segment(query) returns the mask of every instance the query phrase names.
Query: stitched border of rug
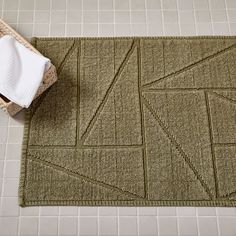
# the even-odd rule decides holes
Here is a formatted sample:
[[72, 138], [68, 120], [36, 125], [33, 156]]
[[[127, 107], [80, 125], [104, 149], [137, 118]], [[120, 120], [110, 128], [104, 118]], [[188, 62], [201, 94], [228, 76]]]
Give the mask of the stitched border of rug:
[[94, 206], [236, 206], [236, 36], [201, 36], [199, 37], [133, 37], [99, 38], [34, 38], [31, 43], [56, 66], [58, 74], [58, 82], [36, 100], [26, 112], [21, 165], [19, 193], [19, 205], [25, 206], [61, 205]]

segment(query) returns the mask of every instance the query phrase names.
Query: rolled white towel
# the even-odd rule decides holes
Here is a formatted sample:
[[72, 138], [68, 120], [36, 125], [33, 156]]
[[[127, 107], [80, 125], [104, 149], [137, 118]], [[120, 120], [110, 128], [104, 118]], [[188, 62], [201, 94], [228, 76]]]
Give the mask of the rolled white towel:
[[7, 98], [22, 107], [28, 108], [33, 100], [42, 81], [45, 70], [48, 70], [51, 64], [49, 59], [41, 55], [39, 55], [27, 48], [11, 36], [7, 35], [0, 38], [0, 93]]

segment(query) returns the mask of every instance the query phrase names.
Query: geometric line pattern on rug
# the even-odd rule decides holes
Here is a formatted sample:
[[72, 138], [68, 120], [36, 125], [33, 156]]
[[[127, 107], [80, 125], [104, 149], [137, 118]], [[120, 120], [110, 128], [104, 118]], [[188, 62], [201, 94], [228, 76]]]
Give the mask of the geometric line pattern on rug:
[[[236, 205], [236, 170], [236, 158], [235, 154], [236, 142], [236, 66], [236, 37], [182, 38], [146, 38], [119, 38], [89, 39], [83, 38], [59, 39], [35, 39], [35, 47], [46, 56], [52, 58], [52, 62], [57, 65], [59, 78], [58, 82], [39, 99], [35, 101], [27, 114], [24, 142], [20, 189], [20, 205], [53, 205], [57, 204], [68, 205], [214, 205]], [[67, 193], [74, 192], [69, 199]], [[37, 191], [37, 184], [42, 187]], [[222, 157], [229, 162], [222, 161]], [[57, 192], [61, 186], [61, 193]], [[53, 44], [55, 53], [51, 48]]]

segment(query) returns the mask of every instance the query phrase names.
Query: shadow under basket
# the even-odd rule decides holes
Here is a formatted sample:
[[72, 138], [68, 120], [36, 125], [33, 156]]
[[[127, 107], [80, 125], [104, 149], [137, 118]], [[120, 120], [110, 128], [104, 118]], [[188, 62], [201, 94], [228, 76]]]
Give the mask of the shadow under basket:
[[[40, 55], [41, 55], [31, 44], [20, 35], [13, 29], [2, 20], [0, 18], [0, 38], [4, 36], [5, 35], [10, 35], [16, 39], [19, 42], [32, 51]], [[54, 65], [51, 65], [49, 69], [44, 73], [44, 76], [39, 88], [35, 97], [36, 98], [39, 96], [52, 85], [57, 81], [57, 76], [56, 69]], [[0, 95], [0, 108], [6, 112], [10, 115], [13, 116], [21, 110], [23, 109], [22, 107], [16, 104], [5, 97], [1, 94]]]

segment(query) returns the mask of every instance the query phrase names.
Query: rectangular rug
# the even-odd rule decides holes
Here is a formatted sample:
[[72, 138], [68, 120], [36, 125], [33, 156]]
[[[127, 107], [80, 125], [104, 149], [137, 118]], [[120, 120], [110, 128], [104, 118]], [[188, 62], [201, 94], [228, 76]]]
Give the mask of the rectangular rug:
[[69, 38], [34, 38], [33, 45], [44, 55], [50, 58], [57, 69], [59, 81], [33, 103], [26, 115], [19, 193], [20, 206], [57, 205], [116, 206], [236, 206], [236, 37], [224, 37], [177, 37]]

